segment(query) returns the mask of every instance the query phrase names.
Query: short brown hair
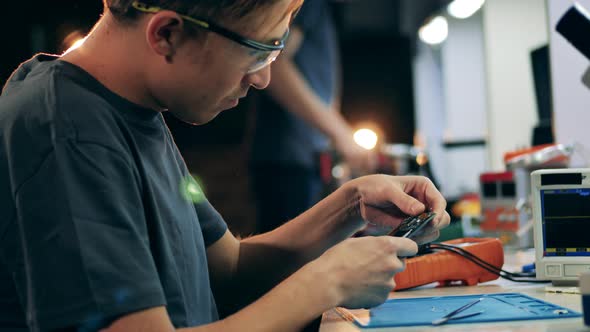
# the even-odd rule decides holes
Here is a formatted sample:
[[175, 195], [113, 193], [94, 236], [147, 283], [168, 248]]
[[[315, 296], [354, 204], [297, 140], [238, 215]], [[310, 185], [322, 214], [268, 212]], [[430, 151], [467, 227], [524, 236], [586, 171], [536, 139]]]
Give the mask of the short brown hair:
[[[146, 0], [141, 2], [181, 13], [187, 15], [214, 20], [219, 22], [243, 19], [242, 18], [260, 8], [269, 6], [284, 0]], [[118, 20], [127, 22], [135, 20], [140, 13], [132, 7], [133, 0], [103, 0], [104, 5]], [[286, 14], [295, 10], [303, 3], [303, 0], [291, 0], [291, 4]]]

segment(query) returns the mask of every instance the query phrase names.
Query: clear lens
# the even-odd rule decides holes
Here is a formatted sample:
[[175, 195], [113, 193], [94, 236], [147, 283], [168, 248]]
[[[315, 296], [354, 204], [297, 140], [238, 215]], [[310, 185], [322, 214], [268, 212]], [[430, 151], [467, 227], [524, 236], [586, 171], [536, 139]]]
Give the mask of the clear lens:
[[274, 51], [257, 51], [252, 54], [254, 58], [253, 62], [250, 65], [247, 70], [247, 74], [251, 74], [260, 70], [264, 68], [274, 62], [281, 52], [281, 50]]
[[247, 74], [252, 74], [264, 68], [272, 63], [278, 56], [281, 52], [281, 50], [271, 51], [266, 51], [256, 50], [236, 43], [229, 40], [227, 40], [228, 46], [223, 53], [228, 61], [232, 63]]

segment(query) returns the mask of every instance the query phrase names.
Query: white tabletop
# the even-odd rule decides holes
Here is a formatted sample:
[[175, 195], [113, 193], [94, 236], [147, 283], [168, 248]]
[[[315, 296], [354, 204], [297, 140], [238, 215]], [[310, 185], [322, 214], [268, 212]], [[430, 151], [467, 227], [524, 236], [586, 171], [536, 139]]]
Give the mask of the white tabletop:
[[[554, 331], [558, 332], [577, 331], [590, 331], [590, 327], [586, 327], [583, 322], [583, 318], [571, 318], [481, 323], [448, 324], [436, 327], [430, 326], [425, 326], [370, 329], [361, 329], [353, 324], [342, 319], [333, 309], [323, 314], [320, 332], [338, 332], [365, 331], [379, 332], [388, 331], [431, 331], [435, 329], [439, 331], [463, 331], [467, 332], [481, 331], [508, 332], [512, 331], [525, 332], [533, 332]], [[438, 296], [493, 293], [518, 292], [577, 311], [582, 312], [581, 298], [580, 294], [562, 294], [546, 292], [544, 287], [551, 284], [518, 283], [502, 279], [480, 284], [476, 286], [461, 286], [436, 288], [434, 284], [424, 286], [410, 290], [390, 293], [390, 298], [405, 298]], [[519, 251], [506, 254], [506, 262], [504, 269], [516, 272], [519, 266], [532, 262], [534, 258], [532, 251]]]

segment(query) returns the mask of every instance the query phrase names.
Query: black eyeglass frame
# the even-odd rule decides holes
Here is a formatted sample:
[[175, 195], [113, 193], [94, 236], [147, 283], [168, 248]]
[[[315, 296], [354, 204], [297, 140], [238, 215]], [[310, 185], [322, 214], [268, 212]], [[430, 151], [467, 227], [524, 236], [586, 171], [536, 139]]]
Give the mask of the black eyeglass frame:
[[[287, 30], [283, 37], [280, 39], [273, 41], [273, 44], [268, 44], [260, 42], [244, 37], [239, 34], [225, 28], [216, 24], [203, 19], [193, 17], [179, 13], [178, 14], [179, 16], [188, 21], [199, 26], [200, 27], [218, 34], [235, 42], [247, 47], [260, 51], [265, 51], [270, 52], [283, 50], [285, 46], [285, 42], [289, 34], [289, 30]], [[133, 8], [141, 12], [148, 13], [156, 13], [166, 9], [160, 7], [148, 5], [139, 1], [135, 1], [131, 4]]]

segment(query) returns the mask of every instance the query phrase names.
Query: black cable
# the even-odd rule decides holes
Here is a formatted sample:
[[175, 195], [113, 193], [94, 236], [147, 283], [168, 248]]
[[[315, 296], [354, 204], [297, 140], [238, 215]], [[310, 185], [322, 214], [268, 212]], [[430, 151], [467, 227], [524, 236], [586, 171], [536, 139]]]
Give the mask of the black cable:
[[542, 281], [532, 278], [534, 275], [526, 273], [514, 273], [506, 271], [487, 262], [483, 260], [469, 252], [461, 248], [453, 246], [441, 244], [435, 244], [434, 249], [440, 249], [449, 251], [459, 255], [471, 261], [475, 264], [494, 274], [506, 279], [517, 282], [533, 282], [538, 283], [547, 281]]
[[457, 246], [441, 243], [431, 243], [425, 245], [424, 248], [431, 251], [436, 250], [445, 250], [461, 256], [488, 271], [500, 277], [511, 281], [518, 282], [541, 283], [551, 282], [548, 280], [542, 280], [534, 279], [535, 274], [531, 273], [509, 272], [486, 261], [466, 250]]
[[468, 259], [474, 261], [474, 263], [478, 262], [485, 265], [491, 269], [496, 270], [500, 273], [502, 272], [511, 276], [512, 277], [534, 277], [536, 274], [532, 273], [509, 272], [493, 265], [490, 263], [485, 261], [479, 257], [464, 249], [460, 247], [442, 243], [435, 243], [435, 246], [437, 246], [441, 249], [447, 249], [463, 256]]
[[517, 282], [527, 282], [542, 283], [546, 282], [548, 281], [538, 280], [534, 278], [534, 274], [530, 273], [515, 273], [509, 272], [493, 265], [485, 261], [477, 256], [462, 248], [446, 244], [435, 244], [433, 249], [440, 249], [449, 251], [459, 255], [469, 260], [488, 271], [506, 279]]
[[527, 273], [515, 273], [509, 272], [493, 265], [487, 262], [473, 254], [459, 247], [454, 246], [445, 244], [435, 244], [435, 249], [440, 249], [447, 250], [462, 256], [488, 271], [506, 279], [514, 281], [531, 282], [546, 282], [544, 281], [540, 281], [536, 279], [530, 279], [535, 275]]

